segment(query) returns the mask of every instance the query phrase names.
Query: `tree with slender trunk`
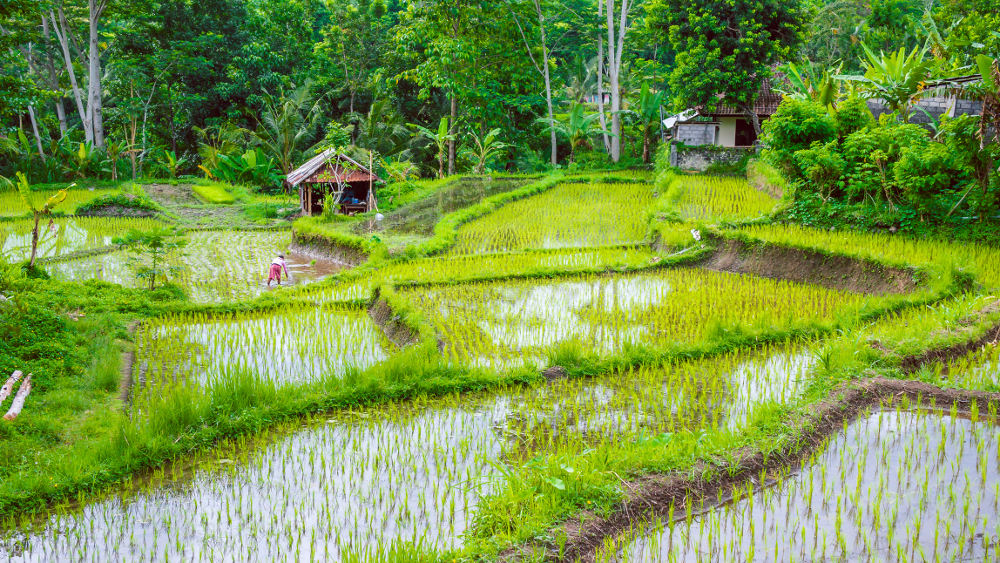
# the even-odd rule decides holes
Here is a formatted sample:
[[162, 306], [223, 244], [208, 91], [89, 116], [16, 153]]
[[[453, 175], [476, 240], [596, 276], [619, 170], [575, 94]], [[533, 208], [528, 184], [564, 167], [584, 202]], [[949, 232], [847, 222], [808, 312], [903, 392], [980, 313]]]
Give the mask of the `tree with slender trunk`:
[[[31, 239], [31, 249], [28, 269], [34, 268], [37, 255], [37, 249], [40, 235], [39, 230], [42, 217], [51, 215], [55, 207], [66, 199], [68, 192], [75, 184], [71, 185], [51, 196], [40, 206], [35, 205], [30, 185], [26, 176], [23, 172], [16, 172], [17, 181], [15, 186], [23, 203], [32, 214], [33, 224]], [[9, 186], [13, 184], [10, 180], [0, 177], [0, 182]]]
[[107, 0], [88, 0], [88, 29], [89, 33], [88, 50], [88, 115], [92, 123], [94, 147], [102, 150], [105, 146], [103, 118], [103, 96], [101, 78], [99, 24], [107, 5]]
[[548, 118], [550, 126], [550, 163], [554, 168], [558, 163], [558, 142], [555, 127], [551, 127], [555, 123], [554, 116], [548, 45], [546, 39], [546, 33], [545, 20], [540, 0], [532, 0], [538, 22], [539, 36], [539, 45], [541, 49], [541, 66], [535, 56], [533, 48], [526, 35], [518, 17], [516, 9], [512, 6], [511, 12], [531, 61], [536, 70], [542, 75], [544, 81]]
[[605, 78], [604, 61], [604, 42], [603, 35], [600, 30], [601, 20], [603, 16], [603, 8], [604, 4], [603, 0], [598, 0], [598, 36], [597, 75], [596, 79], [597, 85], [597, 102], [601, 128], [603, 144], [606, 152], [610, 155], [611, 149], [610, 139], [607, 133], [607, 123], [604, 102], [604, 82]]
[[615, 0], [606, 0], [606, 17], [608, 48], [608, 55], [607, 60], [611, 106], [610, 155], [614, 162], [618, 162], [621, 157], [621, 113], [622, 109], [620, 84], [623, 58], [626, 36], [630, 27], [628, 20], [630, 9], [633, 4], [631, 0], [621, 0], [617, 24], [615, 20]]

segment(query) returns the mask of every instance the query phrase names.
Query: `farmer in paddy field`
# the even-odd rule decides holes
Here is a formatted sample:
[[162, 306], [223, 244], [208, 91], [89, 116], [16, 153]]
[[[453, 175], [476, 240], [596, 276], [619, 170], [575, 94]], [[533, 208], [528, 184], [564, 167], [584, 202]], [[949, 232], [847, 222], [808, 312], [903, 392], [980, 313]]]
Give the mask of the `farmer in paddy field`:
[[279, 254], [271, 263], [269, 271], [269, 276], [267, 282], [267, 286], [270, 287], [272, 281], [276, 281], [279, 286], [281, 285], [281, 273], [283, 269], [286, 276], [290, 278], [284, 258], [283, 254]]

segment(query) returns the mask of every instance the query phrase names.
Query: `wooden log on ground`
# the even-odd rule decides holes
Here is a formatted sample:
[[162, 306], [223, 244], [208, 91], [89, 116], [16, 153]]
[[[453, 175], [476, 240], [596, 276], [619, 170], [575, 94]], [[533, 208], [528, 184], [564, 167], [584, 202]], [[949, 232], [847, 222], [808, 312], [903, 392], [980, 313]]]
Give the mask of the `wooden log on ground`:
[[2, 404], [11, 394], [17, 381], [21, 378], [22, 374], [21, 370], [15, 370], [5, 383], [0, 389], [0, 404]]
[[26, 399], [30, 392], [32, 387], [31, 380], [31, 374], [29, 374], [22, 383], [15, 397], [12, 402], [11, 406], [7, 413], [5, 414], [4, 419], [9, 421], [14, 419], [21, 413]]

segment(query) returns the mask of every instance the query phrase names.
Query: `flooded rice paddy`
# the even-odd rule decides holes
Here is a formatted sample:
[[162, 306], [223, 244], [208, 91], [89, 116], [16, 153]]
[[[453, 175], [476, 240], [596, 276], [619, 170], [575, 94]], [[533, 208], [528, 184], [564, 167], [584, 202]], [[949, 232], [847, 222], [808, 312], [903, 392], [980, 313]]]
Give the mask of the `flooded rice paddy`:
[[803, 380], [813, 355], [797, 347], [776, 347], [753, 354], [734, 355], [652, 369], [646, 368], [592, 379], [558, 380], [544, 386], [505, 391], [493, 396], [448, 396], [349, 411], [270, 431], [253, 438], [235, 441], [189, 466], [168, 467], [116, 493], [80, 506], [62, 506], [46, 518], [1, 535], [0, 556], [16, 561], [46, 561], [56, 559], [129, 560], [336, 560], [351, 555], [374, 557], [402, 544], [440, 551], [460, 546], [480, 502], [504, 484], [501, 467], [521, 464], [544, 451], [578, 452], [603, 440], [636, 440], [646, 436], [725, 424], [743, 424], [746, 411], [763, 400], [790, 400]]
[[405, 292], [417, 305], [443, 341], [446, 355], [455, 363], [500, 368], [526, 363], [541, 366], [554, 345], [577, 341], [586, 350], [601, 353], [620, 351], [630, 346], [662, 347], [702, 340], [714, 330], [730, 330], [738, 325], [750, 329], [792, 326], [805, 320], [823, 321], [868, 303], [867, 297], [857, 294], [757, 277], [685, 268], [677, 268], [620, 276], [585, 276], [546, 280], [522, 280], [417, 288]]
[[250, 372], [260, 379], [277, 384], [310, 382], [330, 377], [341, 377], [350, 369], [361, 371], [385, 359], [394, 348], [363, 309], [330, 310], [319, 308], [296, 308], [273, 313], [214, 315], [184, 315], [159, 319], [143, 325], [137, 335], [137, 367], [141, 384], [155, 385], [176, 381], [189, 381], [206, 384], [230, 371]]
[[731, 500], [715, 509], [690, 505], [677, 507], [672, 519], [657, 522], [628, 534], [607, 546], [599, 561], [633, 562], [714, 561], [995, 561], [1000, 555], [1000, 428], [994, 422], [939, 413], [882, 410], [850, 424], [795, 473], [766, 474], [731, 491]]
[[[346, 265], [330, 259], [289, 250], [292, 235], [287, 231], [194, 231], [185, 235], [186, 244], [180, 254], [173, 259], [172, 264], [178, 270], [170, 278], [184, 288], [192, 302], [218, 302], [253, 298], [265, 292], [279, 289], [276, 284], [267, 285], [268, 268], [277, 254], [284, 254], [290, 276], [282, 275], [283, 287], [303, 285], [315, 282], [345, 269]], [[133, 287], [138, 284], [129, 263], [129, 251], [119, 250], [109, 253], [48, 264], [44, 266], [54, 278], [70, 280], [98, 279]]]
[[[41, 221], [39, 229], [39, 241], [36, 258], [53, 258], [78, 252], [99, 249], [111, 245], [113, 238], [123, 236], [132, 229], [150, 230], [164, 225], [154, 219], [133, 218], [61, 217]], [[24, 220], [3, 221], [0, 231], [0, 255], [8, 262], [20, 262], [30, 259], [33, 220]]]

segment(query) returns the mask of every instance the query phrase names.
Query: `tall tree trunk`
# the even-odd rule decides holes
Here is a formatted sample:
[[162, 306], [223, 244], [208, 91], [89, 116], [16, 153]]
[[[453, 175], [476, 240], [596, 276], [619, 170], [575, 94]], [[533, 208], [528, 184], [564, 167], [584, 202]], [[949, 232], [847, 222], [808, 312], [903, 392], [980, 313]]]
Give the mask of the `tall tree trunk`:
[[[603, 89], [604, 79], [604, 42], [602, 33], [598, 33], [598, 57], [597, 80], [597, 100], [603, 139], [603, 143], [606, 153], [610, 154], [611, 148], [604, 105], [604, 93]], [[598, 0], [598, 16], [599, 24], [602, 17], [603, 11], [603, 0]]]
[[86, 141], [93, 142], [93, 134], [92, 121], [88, 117], [82, 98], [82, 93], [78, 84], [69, 47], [69, 28], [63, 11], [60, 5], [58, 9], [59, 17], [58, 22], [54, 12], [50, 9], [50, 16], [53, 26], [54, 31], [60, 44], [69, 78], [74, 99], [84, 132]]
[[46, 158], [41, 139], [33, 106], [29, 104], [28, 111], [32, 128], [40, 158], [44, 162]]
[[52, 51], [51, 39], [48, 20], [43, 14], [41, 18], [45, 51], [46, 66], [49, 77], [49, 86], [52, 90], [60, 93], [60, 95], [54, 99], [55, 108], [60, 130], [60, 136], [64, 137], [67, 131], [67, 127], [65, 111], [62, 98], [62, 90], [59, 84], [58, 76], [55, 69], [54, 57]]
[[88, 112], [92, 120], [93, 126], [94, 147], [103, 149], [105, 145], [103, 118], [101, 76], [98, 27], [101, 16], [106, 6], [106, 0], [89, 0], [89, 69], [88, 92]]
[[543, 77], [545, 86], [548, 120], [550, 128], [551, 164], [554, 168], [558, 163], [558, 142], [555, 127], [550, 71], [545, 29], [545, 23], [540, 0], [533, 0], [539, 25], [542, 50], [543, 64], [539, 65], [535, 57], [530, 44], [517, 16], [516, 11], [512, 8], [511, 12], [520, 33], [530, 59], [536, 69]]
[[759, 138], [761, 134], [761, 125], [759, 117], [754, 108], [753, 104], [744, 105], [742, 109], [754, 128], [755, 134], [754, 146], [757, 146], [759, 142]]
[[624, 41], [627, 30], [627, 21], [629, 6], [629, 0], [622, 0], [620, 11], [617, 40], [615, 36], [614, 7], [615, 0], [607, 0], [607, 26], [609, 49], [608, 59], [609, 63], [609, 83], [611, 99], [612, 124], [611, 129], [611, 157], [614, 162], [619, 162], [621, 155], [621, 101], [620, 78], [621, 64], [624, 47]]
[[448, 175], [455, 175], [456, 154], [457, 120], [457, 99], [453, 89], [451, 95], [450, 115], [449, 134], [450, 138], [448, 142]]
[[549, 56], [547, 45], [545, 23], [540, 0], [534, 0], [539, 26], [542, 50], [543, 66], [543, 73], [546, 92], [546, 96], [548, 115], [550, 126], [551, 163], [554, 168], [558, 163], [558, 143], [556, 133], [554, 126], [554, 116], [550, 73]]
[[39, 237], [39, 224], [41, 215], [36, 211], [34, 214], [34, 224], [32, 232], [31, 245], [31, 250], [29, 262], [29, 268], [34, 268], [37, 254], [37, 249]]

